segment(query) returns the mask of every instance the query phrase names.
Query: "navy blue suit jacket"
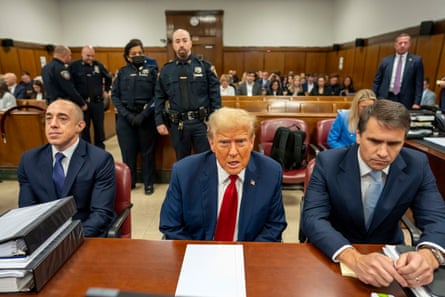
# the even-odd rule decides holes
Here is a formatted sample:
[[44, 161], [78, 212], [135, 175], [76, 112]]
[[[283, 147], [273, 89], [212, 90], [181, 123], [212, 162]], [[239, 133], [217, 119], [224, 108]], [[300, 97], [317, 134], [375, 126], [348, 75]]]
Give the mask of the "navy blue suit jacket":
[[[115, 190], [115, 173], [114, 160], [109, 153], [80, 139], [78, 146], [73, 153], [66, 176], [62, 196], [74, 196], [78, 211], [73, 218], [81, 220], [85, 236], [100, 237], [104, 236], [115, 216], [114, 210]], [[24, 153], [20, 161], [18, 172], [18, 179], [20, 184], [19, 199], [19, 207], [42, 203], [58, 199], [52, 179], [53, 161], [51, 145], [47, 144]]]
[[[208, 151], [185, 158], [174, 164], [170, 184], [161, 209], [160, 222], [160, 231], [169, 239], [213, 240], [217, 220], [218, 180], [216, 158], [213, 152]], [[282, 232], [287, 226], [283, 204], [281, 188], [282, 176], [281, 166], [270, 158], [256, 152], [252, 152], [245, 174], [242, 197], [239, 213], [238, 226], [238, 241], [281, 241]]]
[[413, 150], [403, 148], [390, 167], [382, 193], [375, 210], [375, 214], [368, 231], [365, 226], [361, 194], [361, 183], [357, 152], [358, 146], [354, 144], [347, 147], [325, 151], [318, 154], [315, 167], [306, 193], [303, 214], [303, 230], [310, 242], [314, 244], [330, 257], [341, 247], [352, 243], [389, 244], [399, 244], [403, 242], [403, 236], [399, 221], [409, 206], [412, 210], [416, 224], [423, 231], [420, 241], [433, 242], [445, 248], [445, 204], [439, 192], [427, 158], [423, 153]]
[[[408, 53], [403, 74], [403, 78], [399, 96], [400, 96], [400, 102], [405, 105], [408, 109], [411, 109], [412, 105], [416, 104], [420, 105], [423, 89], [424, 69], [422, 59], [420, 56], [413, 55]], [[378, 99], [379, 98], [389, 99], [388, 95], [393, 68], [395, 55], [384, 57], [380, 64], [375, 75], [373, 85], [373, 90], [376, 94]]]

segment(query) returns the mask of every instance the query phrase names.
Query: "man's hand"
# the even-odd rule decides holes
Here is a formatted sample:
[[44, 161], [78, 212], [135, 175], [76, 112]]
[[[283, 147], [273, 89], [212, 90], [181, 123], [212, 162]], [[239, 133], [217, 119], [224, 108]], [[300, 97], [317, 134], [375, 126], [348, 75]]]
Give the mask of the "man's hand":
[[137, 114], [134, 118], [131, 123], [132, 125], [137, 127], [141, 126], [145, 118], [143, 114], [142, 113], [138, 113], [140, 114]]
[[81, 106], [81, 110], [84, 111], [86, 111], [88, 109], [88, 105], [87, 104], [83, 104], [85, 105]]
[[431, 283], [433, 280], [433, 273], [436, 268], [438, 268], [439, 264], [437, 260], [430, 250], [426, 249], [420, 249], [417, 251], [409, 252], [401, 254], [397, 262], [395, 267], [397, 271], [406, 281], [408, 287], [417, 287]]
[[361, 282], [377, 287], [387, 287], [395, 280], [403, 286], [407, 286], [408, 284], [406, 280], [396, 271], [393, 260], [386, 256], [380, 253], [362, 254], [352, 248], [348, 248], [339, 254], [337, 258], [339, 260], [355, 272], [355, 273]]
[[416, 104], [413, 104], [412, 107], [412, 109], [420, 109], [420, 105]]
[[166, 126], [167, 125], [162, 124], [157, 126], [157, 130], [160, 135], [167, 135], [169, 134], [168, 129]]

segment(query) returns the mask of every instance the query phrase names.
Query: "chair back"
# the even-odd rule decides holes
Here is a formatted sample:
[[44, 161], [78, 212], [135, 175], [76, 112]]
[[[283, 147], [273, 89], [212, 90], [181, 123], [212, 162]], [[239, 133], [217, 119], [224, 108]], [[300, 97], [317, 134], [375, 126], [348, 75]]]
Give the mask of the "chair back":
[[287, 170], [283, 170], [283, 184], [299, 184], [304, 182], [305, 172], [305, 168], [307, 160], [309, 148], [309, 140], [308, 125], [304, 120], [292, 118], [277, 118], [275, 119], [270, 119], [261, 121], [260, 126], [260, 137], [259, 142], [263, 149], [265, 155], [270, 156], [270, 154], [276, 130], [280, 127], [287, 127], [291, 129], [300, 129], [306, 133], [306, 137], [304, 141], [305, 147], [306, 147], [305, 154], [303, 157], [302, 167], [297, 169]]
[[304, 184], [304, 192], [305, 194], [308, 185], [310, 181], [311, 176], [315, 165], [315, 158], [309, 161], [306, 167], [305, 179]]
[[264, 154], [269, 156], [270, 154], [276, 130], [280, 127], [287, 127], [292, 130], [296, 129], [300, 129], [306, 133], [306, 138], [304, 142], [307, 148], [309, 143], [308, 126], [305, 121], [299, 119], [291, 118], [279, 118], [275, 119], [270, 119], [261, 121], [260, 126], [260, 136], [259, 143], [263, 146], [264, 150]]
[[[131, 207], [131, 175], [129, 167], [125, 163], [115, 161], [116, 183], [115, 209], [117, 216]], [[120, 229], [120, 238], [131, 238], [131, 214], [129, 213], [125, 220]]]
[[319, 146], [329, 148], [327, 141], [330, 129], [335, 119], [325, 119], [317, 122], [316, 129], [316, 144]]

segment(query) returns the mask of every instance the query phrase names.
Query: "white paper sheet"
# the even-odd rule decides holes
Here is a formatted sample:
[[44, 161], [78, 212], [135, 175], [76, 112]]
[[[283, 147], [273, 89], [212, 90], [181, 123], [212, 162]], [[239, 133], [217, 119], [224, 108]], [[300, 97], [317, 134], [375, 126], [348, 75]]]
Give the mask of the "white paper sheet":
[[176, 290], [175, 296], [214, 297], [246, 297], [245, 274], [244, 265], [243, 246], [235, 244], [231, 245], [207, 244], [189, 244], [187, 246]]
[[441, 146], [445, 147], [445, 137], [425, 137], [424, 140], [428, 141]]

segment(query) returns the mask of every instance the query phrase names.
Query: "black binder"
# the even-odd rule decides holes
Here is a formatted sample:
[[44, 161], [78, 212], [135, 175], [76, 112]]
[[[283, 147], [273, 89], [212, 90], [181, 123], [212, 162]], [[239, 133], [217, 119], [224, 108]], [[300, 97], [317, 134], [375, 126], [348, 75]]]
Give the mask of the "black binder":
[[[2, 270], [13, 270], [25, 272], [25, 276], [16, 278], [15, 281], [19, 284], [14, 292], [40, 291], [43, 287], [84, 241], [83, 229], [80, 220], [73, 221], [69, 221], [60, 231], [61, 231], [57, 236], [50, 240], [49, 244], [43, 250], [41, 249], [33, 260], [23, 268], [16, 269], [16, 268], [9, 269], [5, 266]], [[32, 280], [26, 284], [25, 283], [30, 274], [32, 274]], [[10, 290], [2, 290], [0, 286], [0, 292], [13, 292]]]
[[[68, 197], [49, 202], [11, 210], [4, 213], [0, 216], [0, 227], [3, 231], [3, 234], [0, 230], [0, 251], [1, 249], [0, 257], [9, 257], [29, 255], [39, 247], [44, 242], [62, 225], [78, 211], [73, 196]], [[31, 214], [44, 211], [41, 215], [34, 217]], [[4, 234], [6, 226], [11, 229], [10, 233]], [[12, 231], [10, 225], [14, 227]]]

